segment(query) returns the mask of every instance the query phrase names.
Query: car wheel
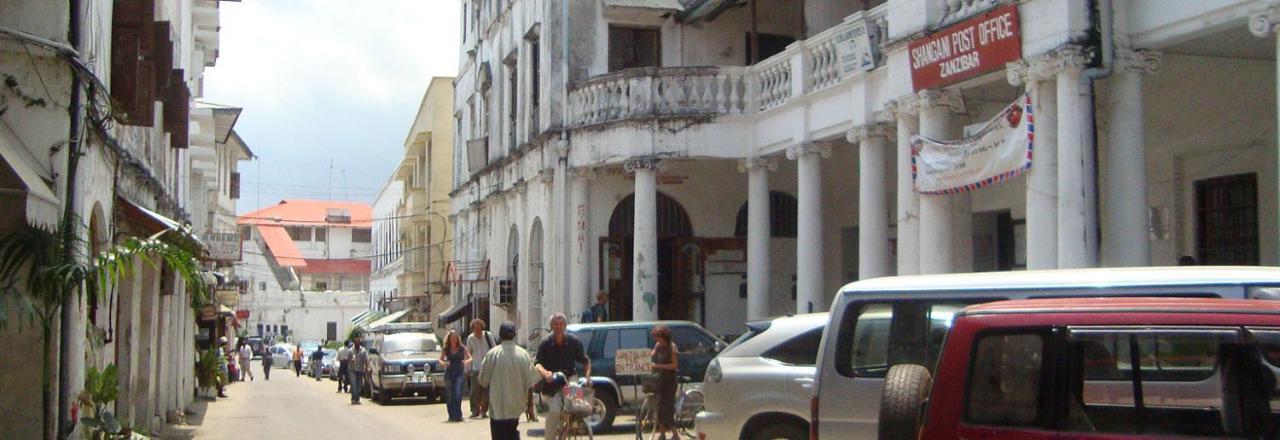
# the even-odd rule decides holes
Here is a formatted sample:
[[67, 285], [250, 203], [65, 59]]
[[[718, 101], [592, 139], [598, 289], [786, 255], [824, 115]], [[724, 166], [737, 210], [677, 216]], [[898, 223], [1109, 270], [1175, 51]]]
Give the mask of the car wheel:
[[592, 397], [592, 414], [586, 418], [586, 422], [590, 425], [592, 431], [597, 433], [606, 431], [612, 426], [618, 411], [617, 399], [615, 394], [611, 390], [603, 389], [598, 389]]
[[389, 391], [382, 389], [378, 391], [376, 400], [379, 405], [389, 405], [391, 397]]
[[780, 424], [765, 427], [748, 437], [752, 440], [805, 440], [809, 438], [808, 428], [792, 424]]
[[882, 440], [917, 439], [922, 417], [922, 409], [931, 385], [931, 375], [925, 367], [913, 364], [900, 364], [891, 367], [886, 375], [882, 396], [878, 429], [878, 438]]

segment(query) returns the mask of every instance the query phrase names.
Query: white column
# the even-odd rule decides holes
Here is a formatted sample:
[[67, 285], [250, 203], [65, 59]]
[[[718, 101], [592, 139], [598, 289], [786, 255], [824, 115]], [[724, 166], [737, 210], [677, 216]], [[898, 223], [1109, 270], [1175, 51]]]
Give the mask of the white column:
[[858, 169], [859, 183], [858, 206], [859, 244], [859, 279], [867, 279], [891, 275], [889, 257], [888, 194], [887, 179], [888, 159], [888, 141], [894, 129], [890, 124], [874, 123], [850, 130], [848, 140], [859, 144], [859, 165]]
[[771, 235], [768, 173], [776, 168], [776, 161], [765, 158], [754, 158], [740, 161], [739, 170], [748, 172], [748, 202], [747, 261], [747, 320], [761, 319], [769, 316], [769, 291], [771, 270], [770, 259], [770, 247]]
[[1116, 70], [1108, 82], [1107, 104], [1110, 123], [1108, 130], [1108, 143], [1103, 180], [1105, 184], [1105, 204], [1108, 214], [1103, 232], [1104, 264], [1108, 266], [1147, 266], [1151, 263], [1148, 233], [1149, 217], [1148, 208], [1144, 111], [1142, 100], [1142, 75], [1155, 73], [1160, 68], [1157, 54], [1144, 51], [1118, 50], [1116, 60]]
[[1092, 110], [1089, 94], [1089, 86], [1085, 84], [1082, 70], [1087, 59], [1079, 48], [1069, 47], [1058, 51], [1060, 66], [1057, 76], [1059, 166], [1058, 181], [1059, 196], [1058, 205], [1058, 263], [1060, 268], [1079, 268], [1096, 266], [1096, 217], [1092, 216], [1097, 211], [1092, 205], [1096, 193], [1093, 155]]
[[[1276, 62], [1280, 64], [1280, 33], [1277, 28], [1280, 28], [1280, 4], [1273, 4], [1265, 10], [1250, 17], [1249, 23], [1250, 31], [1256, 36], [1262, 38], [1273, 38], [1276, 49]], [[1272, 168], [1280, 172], [1280, 152], [1273, 148], [1271, 152]], [[1280, 107], [1280, 65], [1276, 65], [1276, 71], [1277, 77], [1274, 85], [1276, 89], [1277, 99], [1277, 106]], [[1280, 262], [1280, 246], [1274, 246], [1278, 254], [1271, 257]], [[1276, 114], [1280, 125], [1280, 108], [1277, 108]], [[1267, 265], [1265, 256], [1261, 261]], [[1280, 140], [1277, 140], [1277, 145], [1280, 146]], [[1280, 213], [1273, 212], [1272, 216]]]
[[590, 247], [589, 220], [589, 183], [595, 176], [594, 171], [589, 168], [576, 169], [571, 173], [570, 192], [569, 220], [574, 240], [570, 244], [569, 286], [570, 304], [570, 310], [580, 314], [588, 305], [594, 302], [590, 289], [589, 270]]
[[633, 321], [653, 321], [658, 319], [658, 287], [656, 209], [656, 170], [658, 162], [655, 158], [634, 159], [625, 164], [625, 169], [635, 174], [634, 210], [633, 283], [632, 287], [633, 301]]
[[826, 309], [824, 302], [823, 285], [824, 270], [822, 220], [821, 158], [830, 156], [830, 147], [824, 144], [808, 143], [787, 148], [787, 158], [797, 161], [798, 195], [796, 309], [796, 313], [804, 313], [822, 311]]
[[1010, 64], [1008, 70], [1008, 80], [1015, 86], [1026, 84], [1033, 101], [1032, 113], [1035, 126], [1032, 163], [1026, 179], [1026, 265], [1029, 270], [1057, 268], [1058, 248], [1057, 181], [1058, 177], [1057, 150], [1057, 103], [1054, 79], [1056, 72], [1055, 58], [1049, 56]]
[[918, 127], [918, 98], [911, 96], [899, 100], [887, 106], [887, 110], [895, 117], [897, 130], [896, 155], [897, 185], [896, 189], [897, 251], [897, 275], [911, 275], [919, 273], [920, 252], [919, 237], [919, 219], [920, 199], [914, 188], [914, 178], [912, 172], [912, 157], [911, 136], [915, 135]]
[[[949, 273], [956, 267], [958, 251], [955, 246], [961, 241], [954, 237], [960, 233], [971, 234], [956, 227], [956, 221], [954, 196], [938, 195], [920, 195], [920, 273], [926, 274]], [[951, 138], [952, 122], [952, 111], [960, 105], [959, 97], [947, 91], [923, 90], [918, 93], [920, 104], [920, 117], [919, 128], [920, 136], [937, 140], [945, 140]]]

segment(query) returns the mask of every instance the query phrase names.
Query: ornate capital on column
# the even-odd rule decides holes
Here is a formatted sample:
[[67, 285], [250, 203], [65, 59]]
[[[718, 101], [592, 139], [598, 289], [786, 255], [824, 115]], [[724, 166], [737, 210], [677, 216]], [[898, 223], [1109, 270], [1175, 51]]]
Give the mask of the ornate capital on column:
[[941, 90], [920, 90], [916, 95], [919, 101], [920, 108], [945, 107], [954, 113], [963, 113], [965, 110], [963, 99], [957, 91], [947, 89]]
[[1035, 57], [1008, 63], [1006, 73], [1008, 82], [1014, 86], [1029, 85], [1039, 82], [1054, 80], [1060, 65], [1056, 52]]
[[1065, 45], [1055, 51], [1045, 55], [1046, 61], [1050, 64], [1049, 68], [1056, 72], [1063, 70], [1082, 70], [1086, 68], [1092, 56], [1092, 49], [1074, 45]]
[[585, 179], [589, 181], [596, 179], [597, 175], [594, 168], [588, 167], [580, 167], [576, 168], [573, 168], [569, 170], [570, 177], [575, 178], [580, 178]]
[[881, 112], [884, 119], [895, 120], [904, 117], [912, 117], [918, 115], [920, 104], [918, 99], [914, 94], [904, 96], [892, 101], [887, 102]]
[[878, 122], [852, 128], [847, 132], [846, 139], [851, 143], [860, 143], [869, 138], [876, 137], [887, 139], [893, 138], [896, 134], [896, 127], [892, 124]]
[[740, 159], [738, 162], [737, 168], [739, 172], [746, 172], [749, 170], [760, 168], [770, 171], [776, 171], [777, 167], [776, 159], [765, 157], [751, 157], [753, 158]]
[[1249, 25], [1249, 31], [1258, 37], [1264, 38], [1269, 36], [1276, 32], [1276, 28], [1280, 25], [1280, 2], [1274, 1], [1269, 2], [1265, 9], [1250, 16]]
[[1145, 74], [1156, 74], [1160, 69], [1162, 64], [1160, 52], [1141, 50], [1117, 49], [1115, 56], [1116, 68], [1128, 73]]
[[624, 170], [627, 172], [635, 172], [641, 170], [659, 171], [661, 162], [657, 157], [640, 157], [627, 160], [624, 164]]
[[787, 148], [786, 153], [786, 157], [791, 160], [795, 160], [802, 156], [813, 154], [818, 154], [825, 158], [831, 157], [831, 148], [828, 142], [810, 142], [796, 145]]

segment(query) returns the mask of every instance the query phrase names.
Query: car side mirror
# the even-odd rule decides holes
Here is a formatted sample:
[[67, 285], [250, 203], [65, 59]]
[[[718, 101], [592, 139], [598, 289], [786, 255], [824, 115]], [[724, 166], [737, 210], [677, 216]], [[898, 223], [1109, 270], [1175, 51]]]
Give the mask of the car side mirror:
[[714, 347], [714, 351], [715, 353], [719, 353], [724, 350], [727, 346], [728, 345], [723, 342], [719, 341], [716, 341]]
[[378, 355], [379, 353], [377, 349], [375, 349], [371, 348], [370, 350], [369, 348], [369, 354], [374, 355]]

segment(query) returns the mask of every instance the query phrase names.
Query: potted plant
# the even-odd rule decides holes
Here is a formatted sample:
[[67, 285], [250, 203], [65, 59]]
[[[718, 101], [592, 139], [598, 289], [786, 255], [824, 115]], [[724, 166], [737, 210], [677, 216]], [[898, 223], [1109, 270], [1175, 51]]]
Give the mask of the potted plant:
[[216, 393], [216, 388], [220, 379], [220, 375], [219, 362], [217, 350], [211, 349], [199, 353], [195, 363], [195, 374], [198, 386], [200, 390], [200, 396], [209, 400], [213, 400]]
[[92, 411], [92, 415], [81, 417], [79, 422], [86, 426], [92, 439], [103, 439], [126, 438], [124, 433], [125, 428], [112, 412], [106, 409], [108, 405], [118, 397], [117, 370], [115, 364], [110, 364], [100, 371], [94, 366], [90, 367], [86, 377], [84, 390], [80, 396], [81, 403], [89, 407]]

